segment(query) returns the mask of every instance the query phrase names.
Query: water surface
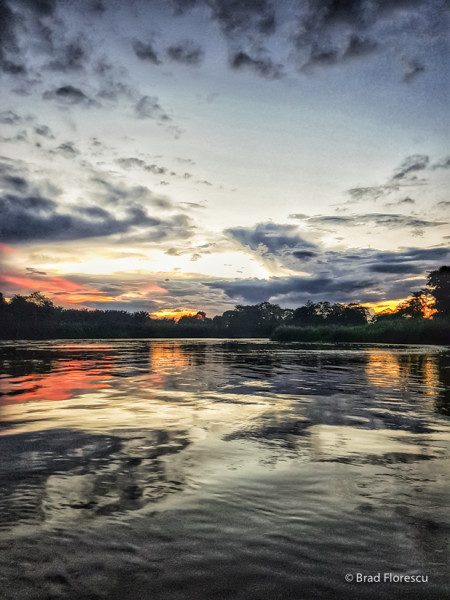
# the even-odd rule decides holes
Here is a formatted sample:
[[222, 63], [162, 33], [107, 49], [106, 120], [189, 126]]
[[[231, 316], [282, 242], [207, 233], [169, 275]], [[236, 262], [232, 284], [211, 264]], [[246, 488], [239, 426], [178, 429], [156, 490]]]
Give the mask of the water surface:
[[[450, 581], [449, 557], [450, 351], [439, 347], [370, 345], [307, 345], [250, 340], [91, 340], [75, 341], [0, 343], [0, 589], [6, 599], [69, 598], [235, 599], [371, 598], [445, 598]], [[428, 576], [428, 583], [346, 583], [345, 574], [382, 574]]]

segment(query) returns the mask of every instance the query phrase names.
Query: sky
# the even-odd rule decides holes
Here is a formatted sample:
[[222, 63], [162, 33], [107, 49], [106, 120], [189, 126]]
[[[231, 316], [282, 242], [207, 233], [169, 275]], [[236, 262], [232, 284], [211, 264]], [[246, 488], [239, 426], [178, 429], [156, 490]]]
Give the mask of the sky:
[[449, 10], [445, 0], [86, 0], [0, 0], [0, 289], [6, 297], [40, 291], [64, 307], [157, 311], [203, 310], [211, 317], [237, 305], [267, 301], [291, 308], [313, 301], [376, 303], [403, 298], [425, 285], [428, 272], [450, 262], [449, 46], [448, 27]]

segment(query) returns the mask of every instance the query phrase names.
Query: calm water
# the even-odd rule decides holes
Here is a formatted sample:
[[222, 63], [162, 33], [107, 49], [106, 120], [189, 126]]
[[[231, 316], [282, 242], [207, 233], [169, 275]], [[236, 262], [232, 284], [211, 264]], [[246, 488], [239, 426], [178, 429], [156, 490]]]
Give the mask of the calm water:
[[[449, 548], [450, 524], [448, 476], [450, 472], [450, 350], [441, 347], [350, 345], [345, 346], [284, 344], [261, 341], [185, 340], [153, 340], [72, 341], [0, 343], [0, 597], [7, 599], [193, 599], [424, 598], [448, 598], [450, 586]], [[345, 582], [346, 573], [355, 576], [385, 574], [428, 577], [428, 582]]]

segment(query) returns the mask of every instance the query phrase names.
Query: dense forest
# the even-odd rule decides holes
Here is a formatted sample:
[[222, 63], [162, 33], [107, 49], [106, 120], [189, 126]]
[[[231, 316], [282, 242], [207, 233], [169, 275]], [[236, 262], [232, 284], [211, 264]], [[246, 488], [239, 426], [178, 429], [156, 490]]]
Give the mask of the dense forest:
[[33, 292], [28, 296], [16, 295], [7, 301], [0, 292], [0, 339], [160, 338], [171, 337], [233, 337], [237, 338], [262, 337], [288, 341], [423, 343], [450, 344], [450, 266], [443, 266], [437, 270], [429, 273], [426, 288], [416, 292], [393, 311], [371, 315], [367, 308], [354, 303], [347, 304], [323, 302], [314, 303], [310, 301], [297, 309], [288, 309], [266, 302], [255, 305], [240, 305], [213, 318], [208, 318], [204, 312], [199, 312], [194, 316], [185, 316], [178, 320], [150, 318], [147, 312], [130, 312], [118, 310], [67, 309], [54, 305], [52, 301], [39, 292]]

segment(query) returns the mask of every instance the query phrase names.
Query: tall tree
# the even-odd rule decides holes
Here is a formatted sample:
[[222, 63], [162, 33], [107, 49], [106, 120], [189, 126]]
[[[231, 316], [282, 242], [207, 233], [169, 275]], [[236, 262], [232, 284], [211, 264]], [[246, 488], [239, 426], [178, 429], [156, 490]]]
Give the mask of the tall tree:
[[436, 316], [441, 317], [450, 317], [450, 266], [442, 266], [437, 270], [430, 272], [428, 276], [426, 291], [435, 298], [434, 308], [436, 309]]

